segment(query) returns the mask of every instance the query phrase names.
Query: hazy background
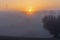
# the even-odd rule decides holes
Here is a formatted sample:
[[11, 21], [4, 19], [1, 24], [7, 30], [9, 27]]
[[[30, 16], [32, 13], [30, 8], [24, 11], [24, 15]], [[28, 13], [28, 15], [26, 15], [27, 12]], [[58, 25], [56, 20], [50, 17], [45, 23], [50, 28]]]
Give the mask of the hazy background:
[[18, 11], [12, 11], [14, 10], [10, 11], [0, 11], [0, 35], [3, 36], [11, 36], [24, 37], [41, 37], [39, 38], [44, 37], [44, 38], [48, 37], [52, 37], [52, 35], [50, 35], [48, 31], [43, 28], [42, 19], [45, 15], [56, 15], [54, 16], [60, 15], [60, 10], [47, 10], [36, 12], [34, 15], [30, 16], [26, 15], [22, 12]]

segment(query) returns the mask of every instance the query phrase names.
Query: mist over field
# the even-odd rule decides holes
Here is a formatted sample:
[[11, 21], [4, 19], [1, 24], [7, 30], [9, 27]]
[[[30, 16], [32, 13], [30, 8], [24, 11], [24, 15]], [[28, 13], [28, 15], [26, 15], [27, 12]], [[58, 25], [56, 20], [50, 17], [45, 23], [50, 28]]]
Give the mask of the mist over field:
[[39, 37], [42, 38], [40, 37], [44, 38], [48, 37], [46, 38], [51, 37], [53, 36], [51, 35], [50, 35], [48, 31], [43, 28], [42, 18], [46, 15], [56, 15], [54, 16], [60, 15], [60, 10], [49, 10], [45, 11], [41, 11], [37, 12], [33, 15], [31, 16], [25, 15], [25, 13], [17, 11], [0, 11], [0, 35], [3, 36], [11, 36], [24, 37]]

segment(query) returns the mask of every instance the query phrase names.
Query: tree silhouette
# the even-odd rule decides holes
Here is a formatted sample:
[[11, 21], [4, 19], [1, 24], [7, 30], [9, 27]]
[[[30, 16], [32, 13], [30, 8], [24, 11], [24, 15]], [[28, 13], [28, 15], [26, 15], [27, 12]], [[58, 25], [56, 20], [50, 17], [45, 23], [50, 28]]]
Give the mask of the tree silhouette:
[[50, 34], [54, 35], [54, 37], [58, 38], [60, 33], [60, 16], [56, 17], [51, 15], [49, 16], [45, 16], [43, 19], [43, 24], [45, 25], [43, 25], [45, 29], [47, 29], [50, 33]]

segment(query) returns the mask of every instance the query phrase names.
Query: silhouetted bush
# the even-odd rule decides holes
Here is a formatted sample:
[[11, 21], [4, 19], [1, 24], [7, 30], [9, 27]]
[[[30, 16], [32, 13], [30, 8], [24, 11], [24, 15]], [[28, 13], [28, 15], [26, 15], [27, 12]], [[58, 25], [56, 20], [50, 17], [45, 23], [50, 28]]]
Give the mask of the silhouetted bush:
[[57, 17], [53, 16], [49, 15], [51, 16], [45, 16], [43, 19], [43, 25], [45, 29], [47, 29], [50, 33], [50, 34], [54, 35], [54, 37], [58, 38], [60, 33], [60, 16]]

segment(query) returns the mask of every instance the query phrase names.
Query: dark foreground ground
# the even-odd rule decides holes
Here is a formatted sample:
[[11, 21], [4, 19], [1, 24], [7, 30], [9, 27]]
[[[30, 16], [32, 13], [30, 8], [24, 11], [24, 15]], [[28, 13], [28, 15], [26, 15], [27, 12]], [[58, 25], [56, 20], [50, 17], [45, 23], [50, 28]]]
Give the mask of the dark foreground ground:
[[0, 36], [0, 40], [60, 40], [60, 37], [59, 39], [53, 38], [32, 38], [20, 37], [14, 37], [4, 36]]

